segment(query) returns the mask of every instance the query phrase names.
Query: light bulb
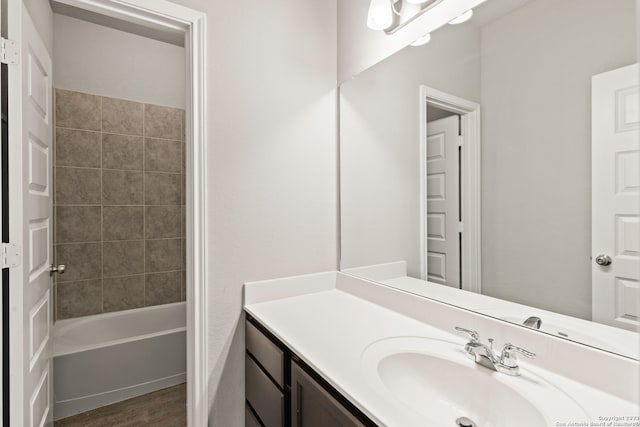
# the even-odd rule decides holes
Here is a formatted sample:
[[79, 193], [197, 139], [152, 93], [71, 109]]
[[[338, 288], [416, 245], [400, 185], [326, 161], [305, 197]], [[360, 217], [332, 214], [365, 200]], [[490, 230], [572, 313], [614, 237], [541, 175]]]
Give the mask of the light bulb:
[[463, 23], [469, 20], [473, 15], [473, 11], [474, 10], [470, 9], [465, 12], [457, 17], [448, 22], [449, 24], [454, 25]]
[[368, 11], [367, 26], [373, 30], [384, 30], [390, 27], [393, 23], [393, 16], [394, 12], [392, 2], [394, 0], [371, 0], [370, 6]]
[[414, 42], [410, 43], [410, 46], [415, 46], [413, 47], [421, 46], [427, 44], [431, 40], [431, 36], [430, 33], [427, 33], [422, 36], [418, 37]]

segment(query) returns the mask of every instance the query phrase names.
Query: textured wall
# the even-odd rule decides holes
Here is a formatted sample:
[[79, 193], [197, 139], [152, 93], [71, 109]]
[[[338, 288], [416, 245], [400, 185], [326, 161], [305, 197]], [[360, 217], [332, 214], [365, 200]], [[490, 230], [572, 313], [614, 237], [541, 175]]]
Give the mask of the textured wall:
[[55, 173], [54, 177], [55, 199], [55, 262], [67, 265], [66, 274], [56, 276], [56, 316], [60, 319], [181, 301], [185, 299], [184, 283], [184, 165], [183, 110], [57, 89], [55, 93]]

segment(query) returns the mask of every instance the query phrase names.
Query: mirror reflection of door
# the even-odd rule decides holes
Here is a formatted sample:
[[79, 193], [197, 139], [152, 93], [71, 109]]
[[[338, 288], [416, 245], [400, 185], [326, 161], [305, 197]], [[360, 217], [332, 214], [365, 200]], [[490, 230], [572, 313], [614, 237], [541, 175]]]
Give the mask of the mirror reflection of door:
[[427, 140], [426, 144], [427, 196], [427, 280], [456, 288], [461, 288], [461, 243], [462, 237], [460, 203], [460, 116], [429, 106], [427, 112]]
[[594, 76], [592, 82], [592, 243], [592, 301], [593, 320], [626, 329], [637, 330], [640, 316], [640, 299], [637, 276], [640, 266], [640, 235], [639, 220], [640, 160], [638, 146], [640, 124], [638, 75], [640, 71], [639, 66], [635, 64]]

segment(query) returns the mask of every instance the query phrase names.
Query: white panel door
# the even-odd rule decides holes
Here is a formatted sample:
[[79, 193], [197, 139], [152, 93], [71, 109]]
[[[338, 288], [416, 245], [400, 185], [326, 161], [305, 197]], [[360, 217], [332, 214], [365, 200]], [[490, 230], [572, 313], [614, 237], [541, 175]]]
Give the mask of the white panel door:
[[[640, 153], [639, 149], [640, 125], [640, 105], [639, 68], [637, 64], [594, 76], [592, 82], [592, 256], [592, 308], [594, 321], [636, 331], [639, 324], [640, 314], [638, 278], [640, 270], [640, 219], [639, 215], [640, 179]], [[611, 265], [598, 265], [609, 261], [604, 257], [610, 257]]]
[[22, 264], [10, 271], [11, 327], [11, 425], [30, 427], [52, 425], [52, 390], [51, 329], [53, 324], [52, 291], [50, 272], [53, 245], [52, 240], [52, 94], [51, 59], [26, 9], [22, 6], [19, 32], [10, 33], [10, 37], [20, 40], [20, 62], [12, 69], [20, 80], [12, 79], [10, 85], [21, 86], [20, 95], [14, 98], [20, 109], [10, 118], [10, 240], [22, 247]]
[[459, 117], [456, 115], [427, 123], [426, 159], [427, 163], [427, 266], [427, 280], [453, 287], [458, 288], [460, 284], [460, 239], [458, 226], [459, 220]]

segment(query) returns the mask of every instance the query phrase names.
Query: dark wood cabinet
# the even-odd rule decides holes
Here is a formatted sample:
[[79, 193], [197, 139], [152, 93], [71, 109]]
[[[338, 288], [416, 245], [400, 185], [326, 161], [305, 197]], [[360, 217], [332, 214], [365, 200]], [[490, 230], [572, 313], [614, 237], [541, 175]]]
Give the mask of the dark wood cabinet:
[[246, 390], [246, 426], [279, 427], [375, 427], [375, 424], [308, 366], [295, 354], [261, 325], [258, 321], [247, 315], [246, 330], [245, 384]]
[[248, 404], [245, 404], [245, 427], [262, 427], [257, 417], [253, 411], [249, 406]]
[[285, 425], [284, 421], [287, 415], [285, 403], [286, 398], [286, 394], [272, 382], [270, 378], [256, 362], [247, 353], [245, 364], [246, 394], [246, 398], [265, 427], [280, 427]]
[[344, 427], [363, 427], [364, 425], [348, 410], [334, 398], [316, 381], [301, 367], [296, 363], [292, 361], [291, 368], [291, 418], [293, 427], [325, 427], [329, 426]]

